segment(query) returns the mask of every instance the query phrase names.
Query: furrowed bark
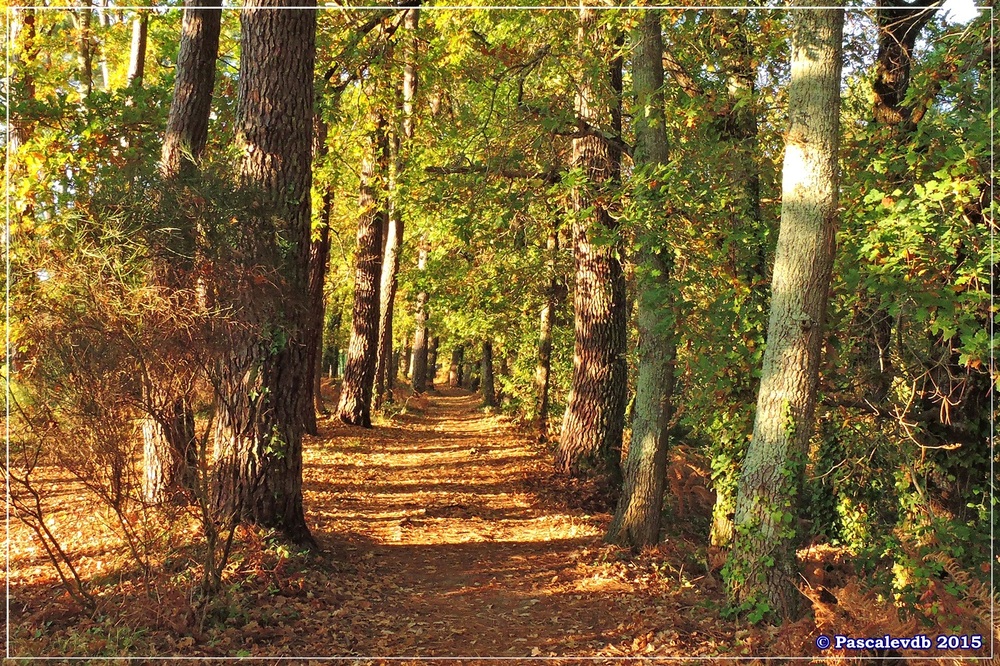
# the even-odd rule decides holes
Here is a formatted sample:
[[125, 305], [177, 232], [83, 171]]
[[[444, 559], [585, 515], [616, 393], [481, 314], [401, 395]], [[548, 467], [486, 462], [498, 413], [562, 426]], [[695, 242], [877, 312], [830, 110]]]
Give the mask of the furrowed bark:
[[288, 538], [302, 545], [315, 545], [305, 521], [302, 502], [302, 403], [309, 400], [312, 371], [306, 350], [309, 306], [307, 297], [311, 226], [310, 192], [314, 110], [313, 87], [315, 54], [316, 10], [302, 7], [301, 0], [263, 0], [241, 10], [241, 64], [237, 118], [237, 145], [241, 149], [240, 178], [242, 187], [260, 201], [241, 224], [238, 287], [220, 295], [235, 320], [214, 376], [220, 393], [216, 439], [217, 507], [242, 521], [278, 529]]
[[371, 150], [362, 167], [359, 206], [361, 213], [358, 226], [355, 274], [355, 289], [351, 336], [338, 410], [339, 417], [344, 423], [371, 428], [371, 410], [378, 339], [379, 317], [379, 291], [382, 262], [382, 231], [385, 225], [385, 199], [379, 195], [380, 185], [388, 170], [388, 141], [384, 116], [377, 114], [371, 141]]
[[[574, 299], [575, 317], [575, 341], [572, 385], [555, 459], [556, 468], [566, 474], [594, 474], [605, 479], [611, 487], [618, 487], [621, 476], [619, 461], [626, 406], [625, 313], [625, 284], [618, 240], [609, 244], [595, 241], [598, 236], [616, 236], [616, 224], [601, 196], [620, 176], [620, 151], [616, 143], [595, 132], [573, 139], [573, 166], [583, 171], [587, 183], [576, 188], [572, 195], [574, 252], [576, 271]], [[621, 58], [612, 58], [608, 71], [581, 84], [576, 99], [578, 121], [586, 126], [608, 125], [616, 136], [620, 134]], [[583, 50], [593, 43], [610, 45], [611, 40], [597, 30], [597, 12], [593, 8], [581, 7], [577, 42]]]

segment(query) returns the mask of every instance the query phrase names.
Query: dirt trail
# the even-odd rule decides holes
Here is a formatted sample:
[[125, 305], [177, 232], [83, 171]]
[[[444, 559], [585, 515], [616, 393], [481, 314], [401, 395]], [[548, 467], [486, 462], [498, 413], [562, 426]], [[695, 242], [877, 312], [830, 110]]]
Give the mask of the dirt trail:
[[[353, 599], [365, 598], [370, 605], [370, 626], [349, 636], [347, 647], [355, 654], [374, 656], [503, 656], [592, 655], [624, 639], [634, 616], [622, 601], [631, 586], [593, 570], [591, 563], [605, 520], [583, 514], [539, 493], [549, 474], [548, 456], [524, 435], [477, 410], [478, 397], [459, 390], [449, 390], [431, 398], [423, 413], [397, 416], [390, 424], [368, 431], [331, 425], [306, 447], [306, 509], [317, 537], [359, 564]], [[330, 603], [350, 602], [334, 595]], [[344, 608], [345, 616], [357, 610]]]

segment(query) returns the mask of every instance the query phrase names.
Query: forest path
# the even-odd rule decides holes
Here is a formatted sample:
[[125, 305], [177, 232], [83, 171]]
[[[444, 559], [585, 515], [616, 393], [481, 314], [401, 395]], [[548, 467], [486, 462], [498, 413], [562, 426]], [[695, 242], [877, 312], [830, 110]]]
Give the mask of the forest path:
[[[335, 557], [353, 563], [348, 586], [313, 591], [334, 615], [352, 619], [342, 634], [327, 637], [351, 653], [368, 656], [567, 656], [622, 655], [618, 644], [643, 649], [655, 635], [644, 628], [639, 609], [657, 603], [646, 586], [638, 589], [600, 560], [606, 514], [595, 517], [561, 502], [548, 453], [525, 433], [478, 409], [479, 396], [457, 389], [445, 389], [429, 398], [416, 413], [400, 415], [372, 430], [350, 428], [330, 419], [306, 446], [305, 501], [314, 535]], [[685, 632], [679, 616], [661, 637], [665, 640]]]

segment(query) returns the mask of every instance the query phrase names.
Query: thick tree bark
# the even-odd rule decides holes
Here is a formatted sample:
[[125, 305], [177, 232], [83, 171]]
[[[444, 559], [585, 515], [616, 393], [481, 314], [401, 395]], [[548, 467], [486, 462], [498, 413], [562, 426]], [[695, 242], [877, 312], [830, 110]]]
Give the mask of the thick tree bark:
[[481, 392], [484, 406], [491, 407], [496, 407], [497, 401], [495, 388], [494, 373], [493, 344], [492, 340], [487, 339], [483, 342], [482, 349], [481, 372], [482, 379], [481, 384]]
[[[666, 471], [668, 442], [668, 426], [672, 411], [676, 346], [672, 297], [657, 297], [657, 292], [669, 294], [672, 269], [672, 250], [658, 248], [645, 241], [637, 259], [640, 285], [638, 299], [639, 358], [631, 441], [624, 467], [623, 491], [606, 537], [606, 541], [635, 548], [658, 543]], [[662, 56], [663, 51], [660, 19], [657, 10], [645, 10], [641, 26], [632, 36], [634, 48], [632, 76], [636, 102], [634, 122], [637, 143], [634, 155], [635, 170], [641, 174], [666, 164], [669, 158], [665, 126]], [[664, 212], [662, 202], [653, 201], [648, 204], [654, 217], [651, 227], [660, 228]], [[646, 181], [641, 178], [638, 187], [649, 189]]]
[[129, 66], [127, 77], [128, 86], [141, 86], [144, 76], [147, 44], [148, 26], [148, 11], [138, 10], [138, 14], [132, 21], [132, 35]]
[[456, 388], [462, 386], [463, 382], [463, 372], [464, 350], [463, 345], [457, 345], [452, 349], [451, 362], [449, 372], [449, 387]]
[[[426, 291], [420, 291], [417, 297], [417, 310], [415, 314], [415, 331], [412, 351], [411, 378], [412, 389], [414, 393], [422, 393], [426, 391], [426, 381], [428, 346], [427, 311], [428, 295]], [[428, 252], [426, 247], [422, 242], [418, 257], [418, 270], [425, 272]]]
[[548, 257], [546, 263], [549, 276], [545, 292], [545, 301], [540, 312], [539, 325], [538, 355], [535, 373], [535, 389], [536, 395], [534, 425], [542, 442], [548, 438], [549, 393], [551, 380], [552, 331], [558, 286], [558, 281], [555, 274], [555, 257], [558, 250], [558, 233], [554, 227], [549, 231], [546, 247]]
[[[176, 181], [197, 175], [197, 163], [206, 145], [221, 21], [221, 1], [215, 4], [197, 3], [189, 0], [183, 18], [175, 84], [161, 156], [161, 175], [165, 181]], [[194, 490], [197, 479], [198, 454], [196, 448], [193, 411], [187, 396], [178, 395], [170, 387], [169, 378], [152, 377], [146, 398], [151, 413], [143, 422], [145, 497], [150, 502], [162, 502], [172, 489]], [[193, 222], [184, 222], [168, 232], [167, 250], [164, 254], [165, 267], [160, 279], [162, 285], [183, 295], [189, 288], [189, 272], [192, 267], [196, 233]], [[141, 85], [142, 67], [136, 63], [144, 59], [145, 44], [138, 44], [134, 24], [133, 33], [132, 71], [137, 73], [136, 80]], [[190, 299], [182, 295], [177, 307], [194, 307]], [[145, 11], [141, 15], [143, 23], [148, 17]]]
[[837, 200], [841, 56], [844, 12], [841, 8], [798, 10], [793, 16], [792, 68], [789, 89], [789, 124], [783, 170], [781, 223], [773, 274], [771, 308], [753, 436], [741, 473], [736, 502], [736, 535], [727, 568], [727, 584], [732, 600], [748, 609], [765, 607], [779, 618], [795, 618], [802, 604], [795, 586], [798, 501], [813, 423], [823, 331], [835, 249]]
[[235, 319], [216, 370], [216, 383], [220, 390], [216, 444], [218, 508], [244, 521], [279, 529], [291, 540], [308, 546], [314, 543], [305, 522], [302, 500], [302, 402], [309, 400], [312, 371], [305, 348], [309, 309], [307, 296], [311, 225], [310, 191], [314, 109], [313, 96], [316, 20], [315, 9], [287, 9], [304, 5], [299, 0], [266, 0], [241, 9], [241, 59], [237, 119], [237, 145], [241, 150], [240, 175], [242, 186], [260, 202], [241, 225], [238, 286], [219, 293]]
[[[625, 311], [625, 281], [619, 257], [619, 242], [596, 242], [597, 237], [617, 236], [616, 224], [601, 196], [609, 186], [618, 180], [620, 169], [620, 151], [616, 144], [597, 132], [573, 139], [573, 166], [582, 169], [587, 181], [572, 193], [574, 251], [576, 270], [574, 301], [575, 315], [575, 339], [572, 384], [555, 459], [555, 467], [563, 473], [581, 474], [591, 470], [617, 488], [620, 478], [620, 454], [626, 406]], [[621, 59], [613, 57], [607, 77], [581, 83], [576, 102], [579, 123], [592, 128], [607, 124], [616, 136], [620, 134]], [[584, 50], [594, 43], [610, 45], [611, 40], [597, 30], [597, 11], [584, 6], [580, 11], [578, 45]], [[610, 49], [603, 48], [598, 51], [605, 56]]]
[[344, 423], [371, 428], [371, 409], [377, 353], [379, 321], [380, 277], [382, 265], [382, 231], [385, 225], [384, 197], [379, 193], [388, 169], [388, 141], [384, 116], [377, 114], [371, 141], [371, 150], [362, 167], [359, 202], [360, 215], [358, 227], [355, 272], [355, 287], [351, 337], [338, 410], [339, 417]]
[[206, 144], [218, 53], [221, 22], [221, 0], [186, 0], [174, 90], [161, 156], [161, 173], [165, 179], [177, 178], [183, 174], [196, 172], [196, 163]]

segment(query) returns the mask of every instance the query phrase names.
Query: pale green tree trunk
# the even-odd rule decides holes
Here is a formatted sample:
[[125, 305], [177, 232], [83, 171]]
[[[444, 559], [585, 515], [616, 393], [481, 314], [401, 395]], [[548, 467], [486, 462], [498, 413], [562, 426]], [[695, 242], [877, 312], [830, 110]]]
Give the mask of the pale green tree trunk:
[[[623, 490], [606, 537], [606, 541], [636, 548], [657, 543], [659, 534], [667, 457], [667, 429], [671, 413], [676, 345], [672, 320], [664, 327], [664, 319], [671, 319], [672, 303], [665, 303], [656, 293], [668, 293], [672, 262], [670, 250], [644, 241], [636, 260], [640, 283], [638, 300], [639, 358], [635, 401], [632, 419], [632, 439], [623, 469]], [[634, 162], [639, 188], [649, 188], [643, 175], [666, 163], [669, 157], [665, 128], [662, 55], [663, 51], [660, 18], [657, 10], [646, 10], [640, 26], [633, 34], [633, 84], [635, 96], [634, 124], [636, 135]], [[663, 224], [663, 206], [654, 200], [650, 202], [654, 228]]]
[[741, 473], [737, 494], [734, 547], [725, 570], [731, 601], [748, 609], [764, 610], [783, 619], [797, 616], [802, 597], [795, 587], [798, 502], [816, 400], [819, 364], [834, 253], [838, 199], [837, 195], [841, 57], [844, 12], [840, 9], [808, 9], [794, 11], [791, 78], [789, 89], [789, 122], [783, 168], [781, 223], [773, 273], [771, 308], [753, 435]]

